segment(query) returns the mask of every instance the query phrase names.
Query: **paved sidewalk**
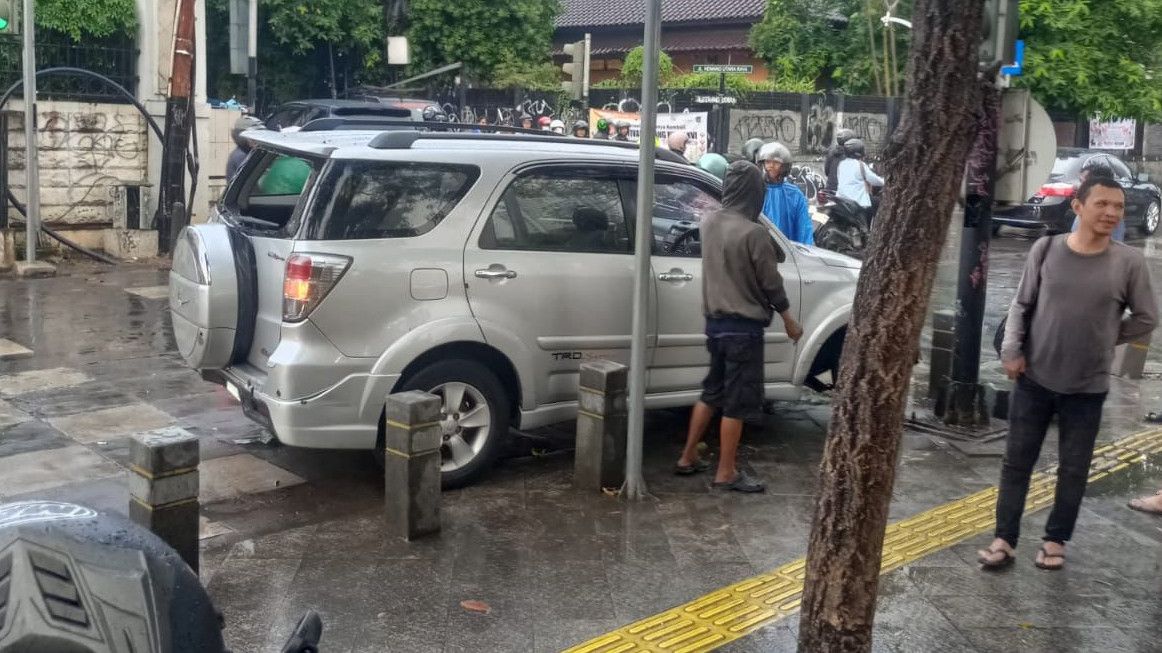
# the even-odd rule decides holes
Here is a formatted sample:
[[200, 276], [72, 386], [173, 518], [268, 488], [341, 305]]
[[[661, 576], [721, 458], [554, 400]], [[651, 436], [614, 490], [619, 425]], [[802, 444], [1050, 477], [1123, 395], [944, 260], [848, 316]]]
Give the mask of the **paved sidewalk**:
[[[444, 495], [442, 535], [411, 545], [382, 538], [382, 483], [372, 457], [361, 452], [307, 451], [262, 444], [261, 430], [245, 418], [229, 396], [182, 366], [168, 332], [163, 270], [142, 266], [111, 268], [81, 265], [63, 268], [61, 278], [31, 281], [0, 279], [0, 336], [32, 351], [32, 355], [0, 360], [0, 500], [35, 497], [68, 499], [123, 513], [128, 500], [123, 466], [133, 432], [182, 428], [201, 438], [203, 463], [203, 577], [226, 616], [227, 643], [236, 651], [274, 651], [304, 608], [316, 607], [325, 615], [325, 651], [558, 651], [804, 556], [829, 408], [824, 405], [785, 405], [743, 441], [745, 463], [771, 485], [765, 496], [735, 496], [710, 492], [707, 477], [677, 478], [669, 473], [684, 436], [685, 414], [665, 411], [649, 415], [645, 473], [652, 499], [635, 504], [571, 489], [567, 432], [545, 434], [549, 441], [522, 442], [483, 484]], [[1018, 563], [1004, 575], [977, 571], [974, 551], [991, 539], [986, 534], [917, 560], [883, 577], [875, 649], [885, 651], [1155, 651], [1162, 640], [1162, 520], [1125, 509], [1127, 498], [1162, 487], [1162, 471], [1154, 460], [1095, 483], [1085, 505], [1064, 572], [1036, 571], [1031, 562], [1044, 512], [1028, 517]], [[999, 472], [999, 457], [970, 457], [920, 434], [906, 433], [890, 516], [896, 521], [995, 485]], [[1162, 381], [1115, 382], [1100, 438], [1105, 443], [1143, 429], [1139, 415], [1162, 404]], [[733, 651], [793, 651], [798, 617], [790, 617], [725, 647]], [[487, 615], [463, 609], [466, 599], [487, 603]], [[1051, 444], [1042, 464], [1054, 462]]]

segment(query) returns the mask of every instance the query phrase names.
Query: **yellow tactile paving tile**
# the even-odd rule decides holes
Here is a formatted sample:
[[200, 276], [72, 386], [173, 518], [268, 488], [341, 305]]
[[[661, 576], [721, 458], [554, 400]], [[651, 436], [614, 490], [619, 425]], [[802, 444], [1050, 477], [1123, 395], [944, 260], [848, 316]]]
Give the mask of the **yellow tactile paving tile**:
[[[661, 613], [636, 622], [568, 649], [564, 653], [695, 653], [713, 650], [741, 638], [763, 626], [798, 612], [804, 584], [806, 560], [801, 558], [769, 572], [731, 585]], [[885, 573], [993, 528], [997, 487], [991, 487], [889, 525], [885, 533], [881, 570]], [[1149, 455], [1162, 453], [1162, 428], [1135, 434], [1096, 449], [1088, 481], [1093, 482], [1146, 461]], [[1033, 474], [1025, 508], [1030, 512], [1049, 506], [1054, 499], [1056, 466], [1051, 466]]]

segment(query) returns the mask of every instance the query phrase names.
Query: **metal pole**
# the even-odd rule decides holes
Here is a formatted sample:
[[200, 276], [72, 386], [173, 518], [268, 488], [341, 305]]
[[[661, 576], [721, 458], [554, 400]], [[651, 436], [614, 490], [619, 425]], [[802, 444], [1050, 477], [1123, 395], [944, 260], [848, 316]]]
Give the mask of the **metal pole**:
[[37, 235], [40, 223], [39, 180], [36, 117], [36, 71], [34, 21], [35, 15], [34, 0], [24, 0], [22, 21], [23, 35], [23, 82], [25, 137], [26, 151], [25, 162], [27, 197], [25, 222], [26, 226], [26, 261], [33, 264], [36, 260]]
[[981, 113], [977, 118], [977, 133], [967, 166], [967, 191], [961, 240], [956, 306], [957, 310], [951, 377], [943, 417], [947, 424], [972, 427], [989, 424], [989, 417], [979, 379], [981, 352], [981, 338], [986, 300], [989, 254], [992, 225], [992, 207], [996, 177], [996, 165], [1001, 113], [1001, 96], [999, 90], [991, 85], [982, 86], [983, 98]]
[[258, 114], [257, 103], [257, 35], [258, 31], [257, 24], [258, 17], [257, 0], [249, 0], [248, 15], [248, 101], [250, 114]]
[[654, 204], [654, 176], [657, 99], [657, 67], [661, 0], [648, 0], [644, 36], [644, 58], [639, 140], [639, 166], [637, 190], [637, 216], [635, 232], [635, 274], [632, 315], [632, 331], [630, 365], [626, 470], [626, 481], [621, 495], [632, 500], [645, 498], [647, 491], [642, 473], [642, 458], [644, 431], [644, 403], [646, 379], [648, 311], [651, 274], [652, 222], [649, 218]]

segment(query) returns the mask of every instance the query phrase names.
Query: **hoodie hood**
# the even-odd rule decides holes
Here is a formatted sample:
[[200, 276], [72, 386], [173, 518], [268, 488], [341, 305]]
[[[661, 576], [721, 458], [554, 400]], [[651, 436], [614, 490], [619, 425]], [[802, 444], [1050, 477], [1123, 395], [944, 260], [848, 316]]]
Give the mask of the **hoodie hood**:
[[747, 219], [756, 222], [761, 212], [765, 198], [765, 191], [763, 174], [756, 165], [747, 161], [737, 161], [728, 166], [724, 178], [723, 209], [739, 213]]

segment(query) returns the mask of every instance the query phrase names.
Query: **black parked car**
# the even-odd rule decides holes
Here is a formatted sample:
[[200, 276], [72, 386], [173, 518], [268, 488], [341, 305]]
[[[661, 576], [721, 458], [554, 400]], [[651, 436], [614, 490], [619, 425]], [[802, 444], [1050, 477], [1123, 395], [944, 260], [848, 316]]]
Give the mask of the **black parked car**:
[[1048, 179], [1034, 195], [1022, 204], [995, 207], [993, 215], [994, 230], [1004, 226], [1039, 229], [1044, 228], [1050, 233], [1064, 233], [1070, 231], [1075, 217], [1070, 205], [1074, 194], [1080, 183], [1079, 177], [1084, 165], [1103, 164], [1113, 171], [1114, 177], [1124, 189], [1126, 198], [1125, 219], [1127, 228], [1136, 228], [1146, 235], [1153, 234], [1158, 228], [1162, 211], [1162, 191], [1143, 174], [1135, 176], [1121, 159], [1107, 152], [1071, 148], [1058, 150], [1057, 158]]
[[281, 130], [290, 127], [306, 128], [308, 124], [315, 123], [310, 129], [319, 130], [341, 128], [340, 123], [347, 123], [348, 128], [358, 128], [360, 119], [371, 123], [377, 120], [397, 120], [418, 122], [429, 121], [448, 122], [446, 115], [434, 102], [422, 100], [360, 99], [309, 99], [289, 102], [278, 106], [263, 123], [268, 129]]

